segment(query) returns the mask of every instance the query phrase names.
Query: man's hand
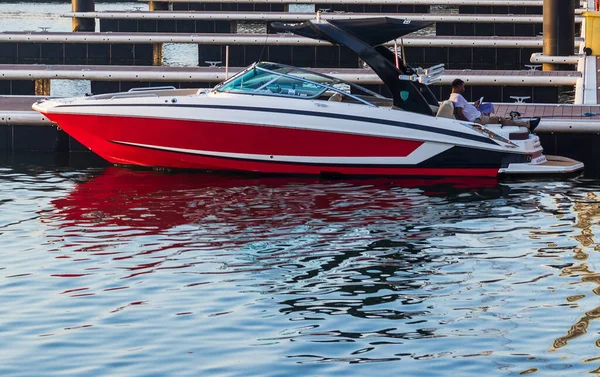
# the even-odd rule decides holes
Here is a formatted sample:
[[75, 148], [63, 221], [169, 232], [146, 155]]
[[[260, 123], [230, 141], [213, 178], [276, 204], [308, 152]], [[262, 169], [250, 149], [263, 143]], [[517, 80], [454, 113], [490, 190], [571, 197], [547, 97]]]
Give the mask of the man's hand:
[[478, 100], [474, 102], [474, 106], [477, 108], [479, 108], [480, 104], [481, 106], [480, 100]]

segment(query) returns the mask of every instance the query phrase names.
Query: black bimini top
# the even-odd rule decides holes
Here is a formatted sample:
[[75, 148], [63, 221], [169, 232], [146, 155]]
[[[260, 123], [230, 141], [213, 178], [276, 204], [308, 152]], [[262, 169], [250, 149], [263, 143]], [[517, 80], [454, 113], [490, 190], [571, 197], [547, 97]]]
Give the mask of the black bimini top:
[[419, 83], [400, 79], [399, 75], [409, 75], [415, 73], [411, 67], [402, 65], [396, 68], [394, 54], [382, 44], [421, 29], [432, 24], [431, 22], [414, 21], [387, 17], [378, 17], [342, 20], [312, 20], [299, 24], [272, 23], [273, 28], [313, 39], [328, 41], [333, 44], [343, 46], [353, 51], [381, 78], [392, 94], [395, 106], [413, 112], [432, 115], [431, 105], [438, 105], [437, 100], [427, 86]]
[[[401, 37], [405, 35], [419, 30], [432, 24], [431, 22], [405, 20], [387, 17], [380, 17], [376, 18], [370, 18], [339, 20], [329, 20], [328, 23], [332, 24], [341, 29], [372, 46], [376, 46]], [[337, 41], [333, 40], [316, 25], [313, 22], [309, 21], [304, 23], [293, 25], [276, 22], [271, 25], [277, 29], [288, 31], [298, 35], [304, 36], [312, 39], [325, 40], [337, 44]]]

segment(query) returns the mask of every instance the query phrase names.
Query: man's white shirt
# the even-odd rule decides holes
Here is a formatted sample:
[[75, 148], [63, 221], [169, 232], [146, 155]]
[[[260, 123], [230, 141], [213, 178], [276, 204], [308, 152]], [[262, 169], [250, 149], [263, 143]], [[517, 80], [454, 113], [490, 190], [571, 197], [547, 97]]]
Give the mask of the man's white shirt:
[[461, 94], [457, 93], [451, 93], [449, 99], [453, 104], [455, 108], [462, 108], [463, 113], [468, 121], [472, 122], [476, 119], [481, 117], [481, 112], [474, 106], [466, 101], [466, 100]]

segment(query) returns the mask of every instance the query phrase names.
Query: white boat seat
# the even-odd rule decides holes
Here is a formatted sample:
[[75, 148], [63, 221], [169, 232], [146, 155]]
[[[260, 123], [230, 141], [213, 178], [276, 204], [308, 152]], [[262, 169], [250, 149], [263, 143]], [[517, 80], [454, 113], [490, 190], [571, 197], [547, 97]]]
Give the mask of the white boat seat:
[[454, 106], [452, 102], [448, 100], [444, 100], [441, 104], [437, 112], [436, 117], [441, 117], [445, 118], [454, 119]]

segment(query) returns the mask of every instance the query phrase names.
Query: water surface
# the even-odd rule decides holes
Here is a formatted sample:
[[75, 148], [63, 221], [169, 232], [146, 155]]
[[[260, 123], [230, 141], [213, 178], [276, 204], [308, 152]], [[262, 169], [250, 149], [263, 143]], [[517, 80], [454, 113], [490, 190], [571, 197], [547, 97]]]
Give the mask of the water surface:
[[233, 177], [202, 174], [170, 174], [114, 168], [82, 169], [8, 165], [0, 170], [0, 239], [3, 255], [0, 264], [0, 332], [2, 336], [0, 372], [3, 376], [62, 375], [186, 376], [209, 375], [237, 376], [342, 375], [426, 375], [495, 376], [528, 373], [546, 376], [580, 375], [598, 372], [598, 285], [596, 241], [600, 185], [595, 182], [545, 182], [502, 184], [486, 181], [452, 183], [411, 180], [337, 180]]

